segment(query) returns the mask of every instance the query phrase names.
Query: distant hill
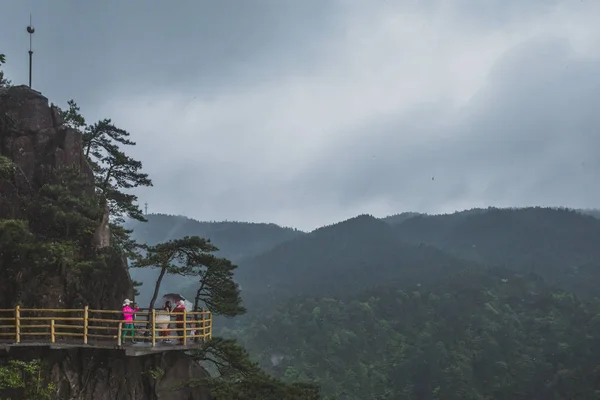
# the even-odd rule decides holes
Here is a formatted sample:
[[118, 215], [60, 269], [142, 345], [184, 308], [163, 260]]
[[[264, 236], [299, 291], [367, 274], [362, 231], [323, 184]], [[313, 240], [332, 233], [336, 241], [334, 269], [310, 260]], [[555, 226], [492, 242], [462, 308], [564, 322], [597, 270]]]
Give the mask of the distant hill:
[[571, 287], [575, 283], [581, 288], [581, 276], [576, 277], [582, 270], [597, 276], [598, 269], [592, 265], [600, 265], [600, 220], [580, 211], [554, 208], [531, 207], [518, 209], [500, 209], [492, 208], [474, 213], [458, 213], [446, 215], [422, 215], [411, 218], [392, 227], [401, 240], [415, 244], [427, 244], [459, 257], [483, 264], [536, 272], [552, 282]]
[[[532, 207], [517, 209], [472, 209], [444, 215], [431, 215], [408, 212], [380, 219], [364, 215], [307, 233], [267, 223], [222, 222], [200, 222], [186, 217], [157, 214], [148, 215], [148, 223], [130, 223], [136, 240], [151, 244], [188, 235], [197, 235], [209, 238], [220, 250], [219, 254], [230, 259], [239, 265], [236, 278], [243, 288], [245, 301], [250, 302], [259, 297], [270, 299], [266, 294], [299, 294], [348, 293], [384, 282], [412, 279], [416, 281], [430, 278], [436, 279], [452, 269], [476, 265], [498, 266], [538, 273], [550, 282], [581, 294], [595, 293], [595, 282], [600, 280], [600, 224], [599, 210], [578, 210]], [[132, 270], [132, 277], [146, 284], [139, 299], [143, 303], [147, 301], [149, 289], [155, 282], [156, 270]], [[178, 291], [189, 295], [194, 285], [179, 277], [167, 277], [162, 291]]]
[[304, 235], [302, 231], [292, 228], [281, 227], [272, 223], [224, 222], [202, 222], [183, 216], [177, 216], [162, 214], [150, 214], [146, 216], [148, 222], [144, 223], [136, 221], [130, 221], [126, 226], [134, 231], [134, 237], [138, 242], [153, 244], [186, 236], [199, 236], [210, 239], [220, 250], [219, 254], [230, 259], [235, 262], [245, 257], [253, 256], [270, 249], [278, 244], [295, 238]]
[[592, 216], [595, 218], [600, 219], [600, 209], [582, 209], [578, 211], [584, 214]]
[[[405, 212], [381, 218], [384, 222], [394, 225], [400, 224], [408, 219], [419, 216], [450, 217], [453, 219], [461, 219], [459, 218], [475, 215], [479, 215], [484, 214], [491, 210], [496, 210], [499, 208], [490, 207], [488, 208], [475, 208], [461, 211], [457, 211], [453, 213], [439, 214], [432, 214], [413, 212]], [[600, 209], [573, 209], [571, 210], [586, 215], [590, 215], [600, 220]], [[512, 208], [514, 211], [516, 208]], [[507, 210], [511, 208], [506, 208]]]
[[[269, 223], [223, 222], [201, 222], [187, 217], [162, 214], [150, 214], [146, 216], [148, 222], [129, 221], [125, 226], [134, 230], [132, 237], [140, 243], [154, 244], [168, 240], [197, 235], [211, 240], [213, 244], [219, 248], [218, 255], [228, 258], [234, 262], [238, 262], [243, 258], [255, 256], [272, 248], [281, 243], [305, 235], [305, 233], [296, 229], [281, 227], [275, 224]], [[131, 269], [132, 279], [145, 283], [138, 300], [142, 304], [149, 302], [150, 295], [149, 291], [153, 286], [157, 276], [157, 271]], [[178, 291], [189, 285], [189, 281], [185, 278], [173, 276], [168, 276], [164, 281], [161, 292]]]
[[401, 223], [412, 217], [423, 215], [428, 215], [426, 214], [414, 212], [404, 212], [402, 213], [396, 214], [381, 218], [381, 220], [389, 224], [394, 225]]
[[373, 286], [396, 281], [407, 282], [418, 282], [440, 278], [468, 267], [474, 267], [473, 263], [458, 259], [430, 246], [416, 246], [403, 243], [390, 225], [371, 216], [362, 215], [343, 222], [316, 230], [297, 239], [280, 244], [273, 249], [250, 259], [242, 260], [236, 278], [243, 286], [246, 299], [262, 296], [299, 295], [344, 295]]

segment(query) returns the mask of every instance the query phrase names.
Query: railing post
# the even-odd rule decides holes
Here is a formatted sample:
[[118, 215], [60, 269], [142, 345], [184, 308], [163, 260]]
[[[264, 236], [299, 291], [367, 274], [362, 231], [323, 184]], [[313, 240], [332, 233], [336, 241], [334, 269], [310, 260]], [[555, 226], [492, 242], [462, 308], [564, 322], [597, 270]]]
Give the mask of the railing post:
[[18, 304], [15, 308], [15, 339], [16, 343], [20, 343], [21, 336], [20, 311], [20, 307]]
[[55, 343], [55, 321], [53, 318], [50, 322], [51, 332], [51, 343]]
[[118, 339], [117, 337], [118, 342], [119, 343], [117, 343], [119, 347], [122, 346], [122, 331], [123, 327], [122, 324], [123, 324], [120, 320], [118, 327]]
[[89, 319], [88, 321], [89, 315], [89, 306], [86, 305], [84, 308], [83, 322], [84, 326], [83, 327], [83, 334], [84, 344], [88, 344], [88, 335]]
[[183, 311], [183, 345], [185, 346], [187, 343], [187, 311], [185, 308]]
[[211, 312], [207, 312], [209, 318], [208, 329], [208, 339], [210, 340], [212, 337], [212, 327], [213, 317]]
[[152, 328], [151, 326], [152, 332], [151, 330], [152, 338], [152, 347], [155, 347], [156, 341], [156, 320], [155, 318], [156, 316], [154, 307], [151, 311], [151, 317], [152, 319], [151, 324]]
[[204, 309], [202, 306], [199, 311], [200, 311], [199, 320], [200, 321], [197, 325], [196, 330], [197, 328], [197, 337], [195, 338], [195, 342], [198, 343], [201, 338], [203, 343], [204, 341], [204, 333], [205, 335], [204, 326]]

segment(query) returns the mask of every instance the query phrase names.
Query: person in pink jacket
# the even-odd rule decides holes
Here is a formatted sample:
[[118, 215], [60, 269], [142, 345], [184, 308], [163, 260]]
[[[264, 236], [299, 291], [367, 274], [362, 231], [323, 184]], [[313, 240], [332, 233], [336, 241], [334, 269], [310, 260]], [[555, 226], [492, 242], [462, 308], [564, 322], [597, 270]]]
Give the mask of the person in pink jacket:
[[134, 324], [134, 313], [140, 310], [137, 307], [133, 308], [129, 299], [125, 299], [123, 303], [123, 310], [122, 308], [123, 318], [124, 322], [122, 332], [122, 343], [125, 343], [126, 337], [129, 333], [131, 337], [131, 343], [136, 343], [135, 339]]

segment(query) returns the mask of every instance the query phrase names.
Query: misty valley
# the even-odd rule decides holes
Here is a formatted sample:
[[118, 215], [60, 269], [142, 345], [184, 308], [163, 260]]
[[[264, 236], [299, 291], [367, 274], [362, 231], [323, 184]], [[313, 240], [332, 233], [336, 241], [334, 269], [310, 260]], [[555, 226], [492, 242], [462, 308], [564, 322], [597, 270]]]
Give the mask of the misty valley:
[[103, 1], [3, 1], [0, 10], [0, 197], [0, 400], [600, 400], [600, 157], [600, 23], [600, 1], [444, 1], [274, 1]]
[[[342, 400], [389, 399], [485, 400], [490, 399], [593, 399], [600, 391], [598, 355], [600, 348], [600, 303], [597, 297], [597, 284], [600, 280], [600, 222], [597, 211], [533, 207], [508, 209], [476, 209], [444, 215], [405, 213], [379, 219], [365, 214], [309, 233], [272, 224], [232, 222], [200, 222], [181, 216], [149, 214], [147, 223], [129, 223], [136, 240], [150, 244], [196, 234], [210, 239], [222, 255], [238, 265], [235, 275], [247, 313], [234, 318], [215, 318], [215, 335], [237, 339], [268, 373], [289, 382], [304, 381], [320, 385], [323, 397]], [[196, 285], [188, 279], [169, 275], [163, 283], [163, 292], [179, 292], [193, 300]], [[156, 271], [131, 268], [132, 279], [143, 282], [138, 299], [145, 303], [156, 278]]]

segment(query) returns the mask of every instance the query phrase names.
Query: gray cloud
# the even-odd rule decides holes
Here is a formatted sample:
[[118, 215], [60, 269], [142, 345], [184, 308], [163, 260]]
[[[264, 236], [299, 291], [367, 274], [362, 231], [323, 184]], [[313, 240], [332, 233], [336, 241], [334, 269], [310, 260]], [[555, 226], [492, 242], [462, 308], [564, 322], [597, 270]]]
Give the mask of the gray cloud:
[[[3, 37], [15, 37], [4, 50], [15, 65], [24, 69], [13, 73], [21, 80], [25, 79], [27, 38], [25, 28], [31, 11], [37, 30], [34, 43], [37, 85], [62, 97], [75, 96], [85, 99], [96, 99], [123, 90], [138, 91], [150, 96], [155, 95], [165, 87], [184, 92], [189, 90], [198, 96], [211, 96], [218, 92], [246, 85], [252, 87], [269, 78], [278, 69], [309, 68], [312, 59], [319, 56], [319, 38], [335, 28], [336, 6], [335, 2], [314, 0], [299, 2], [264, 0], [242, 2], [233, 0], [213, 1], [182, 0], [175, 4], [157, 0], [145, 1], [142, 8], [139, 3], [110, 0], [99, 2], [83, 2], [75, 0], [51, 1], [14, 2], [3, 8], [2, 27]], [[62, 90], [56, 87], [55, 82], [62, 82]]]
[[[393, 120], [381, 127], [379, 120], [372, 123], [375, 129], [363, 126], [360, 131], [375, 131], [376, 140], [359, 142], [348, 148], [328, 148], [319, 155], [319, 161], [308, 168], [303, 177], [305, 185], [319, 177], [319, 193], [341, 203], [359, 204], [373, 197], [381, 196], [389, 201], [404, 203], [410, 209], [443, 210], [446, 200], [451, 204], [457, 200], [478, 199], [488, 204], [563, 204], [592, 207], [600, 202], [600, 190], [596, 184], [599, 175], [597, 150], [600, 146], [600, 117], [596, 110], [600, 97], [600, 61], [574, 54], [567, 41], [557, 39], [536, 40], [517, 46], [498, 61], [483, 88], [469, 102], [456, 119], [442, 126], [435, 122], [425, 129], [409, 129], [426, 121], [436, 121], [438, 115], [435, 107], [427, 117], [421, 113]], [[430, 137], [431, 141], [415, 145], [399, 139], [398, 132], [407, 131], [412, 134]]]
[[476, 206], [537, 204], [595, 207], [600, 201], [598, 188], [600, 121], [595, 109], [600, 99], [600, 28], [594, 18], [600, 13], [600, 3], [561, 1], [416, 1], [408, 2], [336, 0], [326, 1], [178, 2], [176, 7], [169, 3], [149, 1], [140, 9], [127, 2], [12, 2], [0, 17], [0, 37], [22, 31], [2, 49], [9, 57], [7, 72], [16, 82], [26, 79], [26, 24], [30, 8], [37, 22], [35, 86], [61, 105], [73, 96], [90, 120], [108, 116], [131, 131], [138, 143], [132, 154], [141, 159], [156, 183], [154, 188], [138, 191], [142, 201], [149, 201], [151, 211], [186, 214], [197, 219], [262, 220], [308, 229], [365, 212], [381, 215], [405, 211], [439, 212]]

